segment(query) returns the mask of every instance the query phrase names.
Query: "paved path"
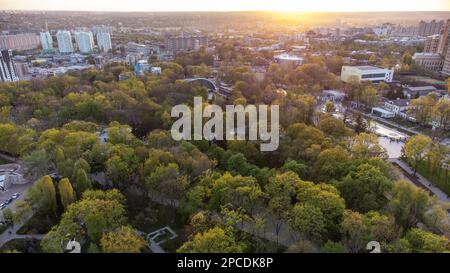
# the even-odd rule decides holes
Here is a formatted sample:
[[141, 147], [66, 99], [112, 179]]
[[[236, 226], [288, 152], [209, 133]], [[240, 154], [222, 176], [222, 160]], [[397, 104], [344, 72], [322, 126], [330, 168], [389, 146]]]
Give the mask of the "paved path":
[[[443, 191], [436, 187], [428, 180], [424, 177], [418, 173], [416, 175], [417, 180], [422, 186], [430, 191], [442, 201], [445, 202], [450, 202], [450, 197], [445, 193]], [[388, 160], [392, 163], [395, 163], [408, 173], [412, 175], [414, 171], [409, 165], [397, 158], [393, 158]]]
[[30, 238], [41, 239], [45, 235], [39, 234], [33, 234], [21, 235], [17, 234], [17, 231], [20, 230], [25, 223], [34, 215], [34, 213], [30, 213], [24, 217], [20, 223], [15, 224], [12, 226], [8, 228], [1, 234], [0, 235], [0, 247], [1, 247], [6, 243], [14, 239]]

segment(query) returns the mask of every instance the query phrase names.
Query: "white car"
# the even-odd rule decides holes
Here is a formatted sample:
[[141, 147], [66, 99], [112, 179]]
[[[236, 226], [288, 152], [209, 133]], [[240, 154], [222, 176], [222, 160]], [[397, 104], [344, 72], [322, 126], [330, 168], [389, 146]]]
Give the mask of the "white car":
[[20, 193], [14, 193], [11, 198], [13, 199], [17, 199], [20, 195]]

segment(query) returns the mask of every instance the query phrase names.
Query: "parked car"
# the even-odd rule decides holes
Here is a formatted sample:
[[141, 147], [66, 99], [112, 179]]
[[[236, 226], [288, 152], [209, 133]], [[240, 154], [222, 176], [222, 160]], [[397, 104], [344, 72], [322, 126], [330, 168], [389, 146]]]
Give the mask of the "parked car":
[[17, 199], [20, 195], [20, 193], [14, 193], [11, 198], [13, 199]]
[[13, 200], [14, 199], [10, 198], [5, 201], [5, 205], [6, 205], [10, 204]]
[[8, 204], [2, 203], [0, 205], [0, 209], [2, 210], [7, 207], [5, 206]]

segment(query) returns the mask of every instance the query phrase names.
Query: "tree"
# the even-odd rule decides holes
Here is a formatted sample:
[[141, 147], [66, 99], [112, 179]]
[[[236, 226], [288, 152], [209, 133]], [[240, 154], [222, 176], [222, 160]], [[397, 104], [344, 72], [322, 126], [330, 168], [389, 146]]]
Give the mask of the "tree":
[[342, 241], [347, 248], [348, 252], [353, 253], [361, 252], [364, 248], [367, 242], [365, 237], [366, 235], [366, 227], [364, 223], [363, 215], [357, 212], [349, 211], [351, 210], [346, 210], [342, 221], [341, 226]]
[[56, 191], [51, 177], [47, 175], [40, 179], [28, 190], [27, 195], [33, 207], [37, 208], [44, 213], [51, 213], [56, 216], [57, 207], [56, 196]]
[[229, 203], [235, 208], [244, 208], [247, 212], [251, 212], [254, 207], [261, 201], [264, 195], [260, 187], [255, 178], [251, 177], [244, 177], [239, 175], [233, 176], [229, 173], [225, 173], [224, 175], [213, 182], [211, 193], [211, 200], [210, 202], [213, 208], [217, 208], [221, 205]]
[[417, 135], [410, 137], [406, 142], [404, 146], [404, 153], [408, 161], [414, 168], [414, 176], [416, 175], [419, 164], [423, 159], [428, 151], [432, 142], [431, 138], [427, 136], [421, 135]]
[[336, 146], [336, 147], [324, 150], [319, 154], [313, 166], [313, 172], [315, 177], [320, 181], [328, 182], [334, 180], [338, 180], [345, 176], [349, 172], [352, 162], [351, 156], [349, 152], [340, 146]]
[[399, 181], [395, 183], [395, 184], [391, 194], [392, 195], [391, 199], [389, 203], [389, 209], [399, 225], [407, 229], [417, 224], [419, 220], [424, 218], [425, 212], [427, 211], [429, 203], [429, 197], [427, 193], [423, 190], [415, 187], [411, 185], [405, 181]]
[[379, 157], [387, 160], [387, 154], [385, 149], [379, 144], [378, 137], [374, 134], [362, 133], [357, 134], [355, 137], [351, 147], [351, 151], [354, 157], [359, 158], [366, 158]]
[[146, 247], [147, 243], [134, 229], [128, 226], [122, 226], [115, 230], [105, 233], [104, 233], [100, 241], [101, 246], [104, 253], [140, 253]]
[[36, 150], [32, 151], [29, 155], [24, 156], [23, 160], [26, 170], [26, 174], [32, 176], [32, 179], [35, 179], [36, 177], [40, 177], [43, 175], [47, 174], [50, 168], [50, 159], [47, 155], [46, 151], [42, 149], [38, 149], [40, 150]]
[[433, 107], [432, 111], [432, 115], [433, 119], [437, 122], [440, 128], [440, 129], [445, 130], [450, 126], [450, 100], [442, 99], [440, 99]]
[[326, 101], [325, 106], [325, 110], [327, 113], [331, 113], [335, 111], [335, 107], [333, 102], [331, 101]]
[[413, 115], [418, 123], [422, 125], [426, 125], [431, 121], [433, 113], [433, 108], [438, 100], [434, 94], [428, 94], [430, 95], [420, 97], [411, 101], [410, 106], [408, 112]]
[[335, 118], [331, 116], [324, 118], [320, 120], [318, 127], [318, 128], [326, 134], [337, 138], [346, 136], [348, 131], [343, 121]]
[[378, 97], [377, 90], [374, 88], [370, 86], [366, 86], [362, 91], [361, 96], [361, 100], [366, 106], [370, 108], [374, 107], [377, 103], [379, 98]]
[[326, 230], [325, 227], [325, 219], [320, 209], [312, 205], [307, 203], [303, 204], [296, 204], [292, 210], [290, 214], [289, 224], [292, 230], [296, 231], [310, 239], [316, 241], [320, 241], [322, 240]]
[[450, 243], [448, 239], [444, 236], [440, 236], [417, 228], [413, 228], [406, 234], [405, 238], [409, 243], [412, 252], [425, 253], [439, 253], [446, 252], [450, 251]]
[[353, 171], [346, 176], [342, 181], [337, 184], [337, 187], [341, 193], [342, 197], [345, 199], [347, 207], [362, 212], [367, 212], [371, 210], [380, 210], [387, 202], [385, 195], [392, 187], [392, 183], [388, 178], [384, 176], [378, 168], [368, 164], [363, 164], [358, 167], [356, 171]]
[[244, 243], [237, 241], [233, 233], [229, 230], [225, 230], [219, 227], [215, 227], [202, 233], [199, 233], [195, 235], [188, 241], [183, 244], [177, 251], [177, 253], [240, 253], [244, 252], [245, 247]]
[[[59, 224], [53, 227], [44, 237], [41, 243], [43, 251], [53, 253], [61, 251], [61, 243], [69, 240], [75, 237], [77, 241], [81, 242], [88, 239], [95, 243], [99, 242], [103, 233], [115, 230], [126, 223], [126, 211], [124, 205], [114, 199], [83, 199], [70, 205], [62, 216]], [[100, 196], [105, 197], [110, 195], [107, 193]], [[90, 195], [86, 195], [91, 197], [100, 195], [99, 194]], [[120, 199], [124, 200], [123, 195]], [[89, 194], [89, 191], [84, 192]], [[118, 195], [113, 193], [113, 196]]]
[[74, 202], [75, 202], [76, 196], [75, 198], [75, 193], [73, 189], [71, 184], [67, 178], [62, 178], [64, 179], [61, 179], [58, 185], [59, 192], [61, 200], [61, 203], [64, 209], [66, 210], [69, 205]]
[[74, 177], [73, 181], [74, 181], [76, 191], [78, 196], [81, 196], [83, 192], [87, 190], [92, 188], [92, 184], [85, 171], [83, 168], [80, 168], [75, 170]]

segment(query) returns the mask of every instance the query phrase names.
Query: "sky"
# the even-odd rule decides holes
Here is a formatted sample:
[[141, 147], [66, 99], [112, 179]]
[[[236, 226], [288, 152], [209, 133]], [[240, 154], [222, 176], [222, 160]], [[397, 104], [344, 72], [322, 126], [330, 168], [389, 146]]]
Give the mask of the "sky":
[[374, 11], [450, 11], [450, 0], [0, 0], [0, 10], [66, 10], [89, 11], [247, 11], [251, 10], [303, 12], [312, 11], [327, 12], [331, 12], [335, 11], [339, 12]]

